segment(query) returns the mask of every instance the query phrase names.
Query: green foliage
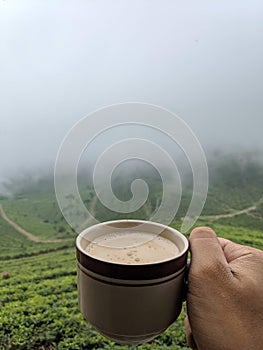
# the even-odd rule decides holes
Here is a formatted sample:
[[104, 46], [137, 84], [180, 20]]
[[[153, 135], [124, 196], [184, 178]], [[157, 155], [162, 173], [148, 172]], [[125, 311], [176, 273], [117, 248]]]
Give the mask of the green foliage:
[[[56, 202], [55, 197], [51, 194], [44, 194], [38, 197], [20, 198], [15, 200], [11, 199], [3, 201], [2, 202], [4, 209], [8, 217], [24, 229], [43, 239], [52, 239], [56, 238], [60, 239], [65, 238], [74, 237], [74, 233], [69, 225], [65, 221]], [[63, 231], [60, 227], [64, 227]]]
[[0, 238], [1, 242], [0, 251], [0, 260], [8, 260], [14, 258], [19, 258], [27, 256], [37, 256], [44, 253], [64, 249], [74, 245], [74, 242], [50, 243], [39, 243], [33, 242], [24, 237], [21, 233], [17, 232], [16, 230], [0, 217]]
[[[179, 318], [164, 332], [150, 343], [137, 346], [129, 346], [119, 345], [105, 338], [93, 329], [83, 318], [78, 309], [76, 274], [75, 242], [45, 243], [31, 242], [0, 217], [0, 287], [0, 350], [32, 350], [37, 349], [48, 350], [86, 350], [90, 349], [143, 350], [158, 349], [187, 350], [183, 321], [185, 316], [185, 305]], [[239, 159], [222, 159], [221, 163], [212, 164], [212, 181], [204, 211], [195, 226], [207, 225], [212, 227], [218, 235], [240, 243], [263, 249], [263, 203], [257, 203], [263, 195], [262, 191], [263, 185], [262, 167], [249, 160], [243, 161]], [[56, 203], [54, 191], [50, 179], [29, 180], [25, 183], [16, 183], [13, 179], [9, 184], [9, 189], [13, 191], [14, 198], [0, 198], [7, 215], [20, 226], [42, 239], [74, 238], [74, 234], [63, 218]], [[103, 221], [122, 218], [128, 218], [126, 214], [121, 215], [106, 208], [94, 197], [94, 191], [82, 184], [80, 189], [84, 203], [89, 209], [92, 204], [92, 209], [97, 219]], [[161, 201], [162, 189], [158, 176], [148, 179], [150, 183], [150, 195], [144, 206], [130, 217], [141, 219], [147, 219]], [[177, 216], [171, 225], [179, 230], [182, 223], [181, 218], [186, 214], [192, 195], [192, 188], [184, 188]], [[117, 181], [114, 185], [114, 190], [119, 199], [126, 200], [130, 198], [131, 192], [127, 190], [129, 178], [122, 182]], [[243, 213], [230, 217], [217, 217], [213, 215], [228, 214], [254, 205], [258, 205], [247, 214]], [[8, 278], [3, 278], [4, 274], [8, 274]], [[74, 197], [71, 204], [74, 206]]]
[[[11, 260], [0, 263], [0, 269], [6, 269], [7, 265], [10, 273], [10, 279], [0, 281], [0, 342], [4, 345], [4, 349], [96, 349], [102, 348], [109, 349], [128, 349], [128, 346], [119, 346], [108, 340], [92, 329], [88, 323], [84, 321], [78, 309], [76, 277], [76, 266], [74, 249], [70, 248], [65, 250], [41, 255], [37, 257], [31, 257]], [[177, 321], [173, 325], [150, 344], [136, 347], [140, 349], [161, 349], [165, 348], [186, 349], [185, 335], [183, 329], [184, 310]]]
[[236, 227], [224, 225], [216, 223], [211, 223], [210, 226], [217, 232], [218, 236], [229, 239], [235, 242], [257, 248], [263, 250], [263, 233], [262, 231], [248, 228], [240, 227]]
[[261, 230], [262, 233], [263, 231], [263, 219], [262, 217], [258, 217], [245, 214], [241, 214], [243, 215], [239, 215], [232, 217], [228, 218], [224, 218], [217, 220], [218, 225], [219, 224], [231, 226], [238, 228], [244, 227], [245, 228], [249, 231], [252, 229], [257, 230]]

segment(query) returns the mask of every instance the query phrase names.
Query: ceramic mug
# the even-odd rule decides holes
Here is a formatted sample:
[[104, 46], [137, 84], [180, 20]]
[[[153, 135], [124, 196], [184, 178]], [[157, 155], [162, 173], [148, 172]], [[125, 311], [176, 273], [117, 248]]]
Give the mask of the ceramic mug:
[[[184, 282], [189, 244], [187, 238], [175, 229], [155, 222], [138, 220], [117, 220], [97, 224], [86, 229], [78, 236], [76, 241], [78, 272], [78, 293], [80, 309], [85, 319], [97, 330], [103, 335], [118, 343], [129, 344], [138, 344], [150, 341], [160, 334], [172, 323], [176, 320], [181, 311], [185, 287]], [[93, 239], [107, 233], [115, 232], [116, 229], [126, 231], [141, 232], [158, 234], [174, 243], [179, 250], [179, 254], [168, 260], [145, 264], [123, 264], [102, 260], [90, 255], [86, 251], [87, 245], [91, 243]]]

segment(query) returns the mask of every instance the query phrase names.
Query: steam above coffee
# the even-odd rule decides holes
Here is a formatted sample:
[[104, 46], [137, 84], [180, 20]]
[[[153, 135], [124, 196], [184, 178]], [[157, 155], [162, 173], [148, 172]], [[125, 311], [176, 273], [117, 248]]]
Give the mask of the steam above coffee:
[[153, 234], [149, 233], [129, 231], [113, 233], [103, 235], [89, 243], [85, 250], [87, 254], [97, 259], [113, 263], [134, 265], [149, 264], [165, 261], [175, 258], [180, 252], [175, 243], [166, 238], [159, 235], [157, 236]]

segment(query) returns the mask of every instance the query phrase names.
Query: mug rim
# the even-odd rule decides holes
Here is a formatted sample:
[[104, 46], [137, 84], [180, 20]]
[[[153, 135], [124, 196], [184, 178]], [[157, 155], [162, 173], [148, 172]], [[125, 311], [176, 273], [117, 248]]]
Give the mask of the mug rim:
[[[186, 266], [187, 255], [189, 248], [189, 243], [187, 238], [180, 232], [174, 228], [160, 223], [147, 220], [125, 219], [115, 220], [101, 222], [91, 226], [83, 230], [76, 238], [76, 253], [79, 264], [84, 266], [87, 269], [100, 275], [119, 279], [130, 280], [134, 279], [139, 280], [161, 278], [173, 274]], [[145, 224], [157, 226], [164, 230], [168, 230], [176, 234], [184, 242], [184, 247], [180, 253], [173, 258], [172, 258], [158, 262], [147, 263], [143, 264], [129, 264], [117, 263], [99, 259], [89, 255], [81, 246], [81, 238], [85, 237], [86, 234], [97, 227], [105, 225], [110, 225], [115, 224], [126, 223]]]

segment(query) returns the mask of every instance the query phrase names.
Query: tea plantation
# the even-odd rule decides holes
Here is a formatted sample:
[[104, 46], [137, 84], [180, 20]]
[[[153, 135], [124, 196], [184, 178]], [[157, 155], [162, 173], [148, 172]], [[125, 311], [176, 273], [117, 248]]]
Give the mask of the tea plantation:
[[[183, 322], [185, 315], [185, 305], [178, 320], [173, 324], [162, 334], [149, 344], [137, 346], [126, 346], [118, 345], [108, 340], [95, 331], [83, 318], [78, 308], [75, 248], [75, 239], [76, 235], [64, 220], [57, 206], [52, 188], [39, 191], [28, 189], [15, 194], [10, 198], [1, 198], [0, 202], [6, 215], [10, 220], [36, 237], [37, 241], [30, 240], [1, 216], [0, 223], [0, 350], [66, 349], [70, 350], [87, 349], [164, 349], [179, 350], [188, 349], [186, 342]], [[261, 172], [259, 177], [246, 185], [233, 187], [231, 182], [227, 188], [227, 179], [224, 184], [216, 183], [211, 187], [203, 214], [196, 225], [209, 225], [216, 231], [219, 236], [225, 237], [237, 242], [263, 249], [263, 205], [260, 201], [263, 195], [262, 176]], [[189, 197], [186, 190], [183, 199], [182, 206], [179, 210], [179, 215], [171, 225], [180, 229], [182, 215], [189, 202]], [[111, 218], [110, 213], [102, 212], [99, 203], [95, 203], [94, 208], [99, 217], [104, 216], [105, 220]], [[141, 218], [146, 218], [150, 203], [146, 203], [147, 207], [140, 212]], [[90, 191], [85, 203], [89, 204], [93, 197]]]

